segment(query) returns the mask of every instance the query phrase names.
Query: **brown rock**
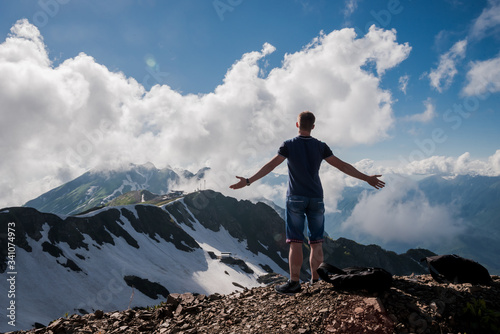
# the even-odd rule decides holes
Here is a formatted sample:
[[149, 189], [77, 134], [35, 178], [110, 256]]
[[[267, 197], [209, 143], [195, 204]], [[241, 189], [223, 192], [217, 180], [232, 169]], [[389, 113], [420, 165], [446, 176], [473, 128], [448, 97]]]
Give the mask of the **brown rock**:
[[[74, 315], [67, 319], [62, 318], [53, 322], [47, 327], [17, 333], [105, 333], [152, 333], [157, 334], [184, 333], [223, 334], [236, 333], [240, 334], [253, 333], [370, 333], [378, 334], [393, 333], [455, 333], [473, 332], [463, 311], [468, 302], [473, 308], [487, 307], [485, 311], [500, 312], [500, 279], [495, 277], [492, 286], [475, 286], [455, 284], [444, 285], [436, 282], [428, 275], [410, 277], [396, 277], [390, 290], [377, 295], [360, 292], [352, 293], [337, 291], [328, 283], [321, 281], [313, 286], [303, 283], [303, 292], [294, 296], [285, 296], [276, 294], [272, 286], [256, 288], [224, 296], [217, 294], [208, 296], [188, 294], [172, 294], [153, 311], [145, 309], [128, 310], [106, 314], [102, 311], [83, 316]], [[489, 333], [488, 328], [479, 328], [480, 332]], [[498, 319], [492, 318], [491, 322], [497, 325]]]
[[65, 325], [66, 320], [62, 318], [60, 318], [56, 320], [49, 325], [48, 328], [50, 330], [54, 333], [61, 333], [65, 332], [64, 323]]
[[96, 319], [101, 319], [103, 317], [104, 313], [102, 310], [96, 310], [94, 313]]

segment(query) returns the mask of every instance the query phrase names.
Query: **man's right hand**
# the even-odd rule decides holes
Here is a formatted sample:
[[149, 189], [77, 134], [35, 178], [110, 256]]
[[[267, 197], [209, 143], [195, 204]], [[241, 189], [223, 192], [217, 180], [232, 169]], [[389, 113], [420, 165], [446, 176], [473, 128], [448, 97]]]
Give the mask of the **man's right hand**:
[[246, 180], [245, 178], [238, 176], [235, 177], [239, 179], [239, 182], [236, 183], [230, 186], [231, 189], [239, 189], [245, 187], [247, 185]]

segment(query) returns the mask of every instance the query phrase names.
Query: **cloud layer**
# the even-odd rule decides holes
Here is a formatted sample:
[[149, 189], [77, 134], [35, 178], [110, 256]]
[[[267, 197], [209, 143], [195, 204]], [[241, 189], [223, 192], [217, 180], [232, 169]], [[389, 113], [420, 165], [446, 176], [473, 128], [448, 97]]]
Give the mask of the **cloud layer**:
[[351, 216], [342, 225], [343, 229], [359, 235], [369, 235], [383, 243], [395, 242], [413, 245], [422, 245], [423, 243], [427, 246], [442, 242], [463, 232], [463, 223], [454, 217], [452, 207], [431, 204], [425, 196], [418, 188], [417, 184], [409, 179], [392, 177], [386, 188], [371, 195], [364, 194], [354, 209]]
[[454, 176], [455, 175], [463, 175], [467, 174], [474, 175], [497, 176], [500, 175], [500, 150], [497, 150], [494, 154], [489, 157], [487, 161], [471, 159], [469, 151], [456, 158], [441, 156], [434, 156], [406, 164], [395, 171], [408, 175], [421, 175], [438, 174]]
[[[397, 44], [395, 32], [372, 27], [364, 37], [358, 37], [352, 28], [321, 34], [299, 52], [286, 55], [281, 67], [272, 69], [267, 76], [262, 76], [261, 61], [276, 49], [267, 43], [260, 50], [244, 54], [227, 72], [223, 82], [212, 93], [201, 95], [184, 95], [165, 85], [156, 85], [147, 92], [141, 84], [119, 72], [113, 72], [84, 53], [66, 60], [57, 67], [52, 66], [43, 38], [37, 28], [26, 20], [20, 20], [12, 27], [10, 35], [0, 46], [0, 92], [2, 121], [0, 128], [2, 161], [0, 167], [2, 173], [0, 206], [18, 205], [94, 167], [111, 168], [132, 162], [139, 163], [150, 161], [158, 167], [169, 165], [194, 170], [209, 165], [214, 173], [206, 185], [216, 189], [225, 189], [235, 175], [253, 171], [274, 155], [282, 140], [296, 134], [295, 119], [300, 110], [313, 110], [317, 116], [316, 135], [332, 145], [343, 146], [377, 142], [387, 137], [387, 132], [394, 124], [391, 93], [379, 87], [382, 75], [408, 57], [411, 48], [406, 44]], [[376, 74], [362, 69], [368, 63], [375, 69]]]
[[354, 164], [354, 166], [368, 174], [377, 174], [388, 175], [392, 174], [406, 177], [413, 176], [418, 176], [439, 175], [447, 177], [453, 177], [459, 175], [472, 175], [495, 176], [500, 176], [500, 151], [499, 149], [485, 160], [477, 159], [472, 159], [470, 153], [466, 152], [457, 157], [441, 156], [432, 156], [418, 160], [409, 160], [402, 158], [399, 164], [395, 166], [385, 165], [381, 165], [370, 159], [364, 159]]

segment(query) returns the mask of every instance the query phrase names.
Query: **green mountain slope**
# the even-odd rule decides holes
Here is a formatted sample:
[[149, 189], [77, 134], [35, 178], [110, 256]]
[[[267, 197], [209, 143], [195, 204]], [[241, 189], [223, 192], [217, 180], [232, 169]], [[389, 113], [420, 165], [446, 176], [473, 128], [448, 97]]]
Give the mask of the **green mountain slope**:
[[131, 164], [127, 169], [119, 171], [96, 171], [92, 170], [69, 182], [42, 195], [26, 203], [24, 206], [35, 208], [40, 211], [69, 215], [74, 214], [88, 210], [92, 208], [104, 205], [117, 197], [130, 191], [146, 189], [157, 194], [166, 194], [171, 190], [169, 185], [179, 181], [180, 177], [189, 178], [200, 177], [200, 173], [196, 175], [185, 171], [180, 175], [170, 168], [160, 169], [155, 168], [151, 163], [141, 165], [135, 165]]

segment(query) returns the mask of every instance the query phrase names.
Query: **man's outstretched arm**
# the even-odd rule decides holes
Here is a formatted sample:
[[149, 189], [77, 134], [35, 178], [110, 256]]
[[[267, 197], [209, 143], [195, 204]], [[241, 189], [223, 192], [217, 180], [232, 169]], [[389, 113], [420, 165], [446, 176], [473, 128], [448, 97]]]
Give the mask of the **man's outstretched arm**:
[[359, 179], [365, 181], [372, 186], [377, 189], [381, 189], [385, 186], [385, 182], [378, 179], [382, 175], [375, 175], [369, 176], [359, 171], [354, 167], [350, 164], [343, 161], [333, 155], [325, 159], [329, 164], [338, 169], [344, 173], [348, 175]]
[[[263, 177], [269, 173], [273, 170], [286, 159], [286, 158], [280, 155], [277, 155], [272, 159], [259, 170], [259, 171], [249, 178], [250, 183], [252, 183], [258, 180]], [[247, 185], [246, 180], [245, 178], [238, 176], [235, 177], [239, 179], [239, 182], [236, 183], [230, 186], [231, 189], [238, 189], [242, 188]]]

